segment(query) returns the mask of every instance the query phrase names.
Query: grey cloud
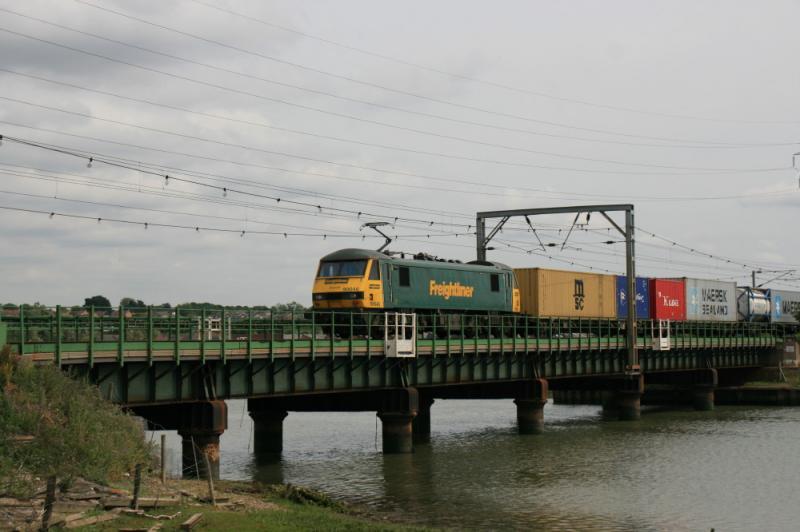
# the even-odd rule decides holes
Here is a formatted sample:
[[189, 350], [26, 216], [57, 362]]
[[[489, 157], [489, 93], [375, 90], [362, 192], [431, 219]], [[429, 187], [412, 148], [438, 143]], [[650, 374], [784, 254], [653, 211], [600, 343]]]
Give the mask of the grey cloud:
[[[507, 186], [503, 189], [461, 185], [472, 194], [387, 186], [379, 182], [449, 189], [457, 184], [286, 157], [150, 132], [0, 101], [0, 119], [76, 134], [223, 159], [372, 181], [368, 183], [276, 171], [133, 148], [0, 124], [0, 132], [99, 153], [317, 192], [305, 195], [283, 191], [279, 195], [334, 207], [469, 224], [475, 211], [496, 208], [623, 201], [632, 196], [719, 196], [797, 184], [792, 170], [769, 174], [652, 176], [653, 169], [564, 159], [471, 144], [348, 120], [182, 81], [34, 43], [0, 32], [1, 66], [121, 94], [277, 126], [383, 144], [477, 158], [635, 173], [589, 174], [471, 162], [350, 144], [199, 117], [0, 73], [5, 95], [142, 125], [334, 162]], [[230, 7], [281, 24], [453, 72], [571, 98], [659, 112], [726, 118], [785, 120], [800, 119], [796, 101], [797, 79], [786, 66], [800, 38], [787, 21], [796, 19], [797, 7], [778, 4], [756, 10], [743, 5], [676, 3], [667, 11], [622, 1], [602, 6], [512, 2], [497, 10], [476, 2], [313, 4], [272, 5], [240, 1]], [[14, 256], [0, 267], [4, 279], [22, 280], [5, 286], [5, 299], [70, 304], [99, 291], [113, 299], [133, 295], [149, 302], [200, 300], [255, 304], [294, 299], [307, 302], [317, 258], [338, 247], [372, 245], [374, 241], [218, 235], [167, 230], [117, 227], [67, 220], [51, 224], [19, 214], [0, 212], [4, 240], [14, 243]], [[193, 3], [135, 2], [96, 0], [98, 4], [290, 61], [439, 99], [547, 121], [681, 139], [757, 142], [798, 139], [797, 124], [746, 124], [677, 119], [596, 108], [475, 84], [336, 48], [203, 8]], [[5, 16], [2, 25], [147, 66], [257, 94], [431, 132], [585, 157], [679, 166], [746, 168], [789, 165], [792, 147], [726, 150], [641, 147], [588, 143], [451, 123], [342, 101], [214, 71]], [[146, 26], [71, 2], [5, 2], [1, 6], [158, 50], [273, 79], [412, 110], [545, 133], [620, 140], [625, 138], [574, 130], [427, 101], [292, 68]], [[793, 223], [796, 195], [731, 201], [681, 202], [637, 201], [637, 221], [642, 227], [721, 255], [800, 264]], [[62, 184], [57, 187], [62, 196], [114, 203], [335, 230], [358, 231], [361, 220], [194, 202], [143, 194]], [[217, 191], [173, 183], [163, 188], [163, 179], [98, 165], [88, 170], [84, 161], [6, 143], [0, 150], [1, 164], [21, 164], [102, 179], [222, 197]], [[20, 200], [0, 196], [0, 204], [151, 221], [200, 219], [47, 200]], [[645, 247], [651, 240], [641, 234], [641, 273], [674, 275], [669, 263], [644, 257], [693, 261], [712, 278], [723, 273], [718, 263]], [[393, 248], [467, 259], [474, 253], [470, 237], [396, 242]], [[466, 215], [462, 218], [329, 200], [323, 193]], [[1, 176], [2, 188], [51, 195], [57, 191], [53, 183]], [[493, 255], [509, 264], [559, 266], [544, 259], [499, 249]], [[597, 266], [622, 269], [621, 258], [572, 251], [571, 256]], [[525, 188], [598, 194], [608, 197], [560, 197], [521, 190]], [[223, 227], [254, 227], [246, 222], [207, 219], [205, 224]], [[399, 223], [397, 233], [425, 233], [425, 227]], [[515, 238], [534, 246], [534, 238], [523, 232]], [[569, 218], [541, 221], [569, 226]], [[275, 201], [240, 199], [277, 207]], [[254, 192], [268, 193], [254, 186], [238, 185]], [[784, 243], [778, 252], [770, 242]]]

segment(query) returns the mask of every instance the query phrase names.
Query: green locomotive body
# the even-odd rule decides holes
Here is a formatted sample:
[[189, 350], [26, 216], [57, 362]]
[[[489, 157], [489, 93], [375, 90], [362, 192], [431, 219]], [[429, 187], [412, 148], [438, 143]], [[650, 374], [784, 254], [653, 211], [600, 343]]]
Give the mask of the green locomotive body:
[[329, 254], [321, 259], [313, 291], [314, 308], [326, 309], [425, 310], [448, 310], [466, 312], [519, 312], [519, 295], [513, 270], [507, 266], [497, 263], [467, 263], [439, 260], [420, 254], [410, 258], [398, 257], [375, 251], [358, 249], [345, 249]]

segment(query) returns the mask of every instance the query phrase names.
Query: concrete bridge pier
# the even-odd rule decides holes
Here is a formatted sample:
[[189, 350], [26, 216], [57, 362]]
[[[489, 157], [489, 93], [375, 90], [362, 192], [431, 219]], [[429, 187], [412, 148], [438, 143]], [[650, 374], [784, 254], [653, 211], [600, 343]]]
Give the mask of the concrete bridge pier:
[[219, 438], [227, 427], [227, 404], [223, 401], [214, 400], [187, 404], [182, 409], [178, 432], [182, 438], [182, 469], [184, 478], [219, 478], [219, 471], [220, 453]]
[[434, 402], [433, 398], [426, 394], [419, 394], [419, 409], [417, 415], [413, 417], [412, 426], [412, 437], [414, 443], [427, 443], [430, 441], [431, 427], [431, 408]]
[[[184, 478], [219, 478], [220, 447], [219, 442], [220, 435], [227, 429], [227, 406], [224, 400], [200, 400], [192, 402], [161, 405], [133, 406], [128, 409], [147, 420], [149, 430], [175, 430], [182, 436], [182, 473]], [[208, 458], [208, 468], [205, 462]]]
[[[377, 414], [382, 423], [382, 446], [384, 454], [390, 454], [409, 453], [413, 452], [413, 421], [419, 411], [419, 395], [416, 388], [402, 388], [386, 392], [381, 401], [381, 406]], [[428, 419], [428, 431], [429, 429], [429, 417]]]
[[521, 395], [514, 400], [517, 407], [517, 419], [518, 429], [520, 434], [539, 434], [543, 432], [544, 428], [544, 406], [547, 402], [548, 394], [548, 382], [544, 379], [534, 379], [523, 386]]
[[692, 404], [695, 410], [700, 411], [710, 411], [714, 410], [714, 388], [711, 387], [705, 388], [696, 387], [692, 392]]
[[624, 378], [615, 383], [614, 388], [604, 394], [603, 403], [603, 418], [610, 420], [631, 421], [641, 419], [641, 400], [644, 390], [644, 380], [642, 375], [632, 375]]
[[288, 414], [286, 410], [268, 410], [250, 409], [249, 414], [253, 421], [253, 444], [254, 454], [257, 460], [263, 459], [268, 460], [277, 456], [283, 451], [283, 422]]
[[648, 374], [647, 388], [644, 399], [647, 404], [670, 405], [685, 407], [690, 405], [699, 411], [710, 411], [714, 409], [715, 391], [719, 382], [717, 370], [712, 368], [705, 368], [671, 372], [659, 372]]
[[702, 411], [712, 411], [714, 408], [714, 391], [718, 384], [718, 375], [716, 369], [710, 368], [703, 370], [699, 370], [694, 373], [695, 377], [695, 381], [691, 393], [692, 404], [695, 410]]
[[[206, 479], [210, 476], [214, 479], [219, 479], [219, 469], [220, 451], [219, 440], [221, 432], [208, 431], [200, 429], [183, 429], [178, 432], [182, 438], [182, 463], [183, 477], [189, 479], [199, 478]], [[206, 462], [206, 456], [208, 460], [208, 466]]]

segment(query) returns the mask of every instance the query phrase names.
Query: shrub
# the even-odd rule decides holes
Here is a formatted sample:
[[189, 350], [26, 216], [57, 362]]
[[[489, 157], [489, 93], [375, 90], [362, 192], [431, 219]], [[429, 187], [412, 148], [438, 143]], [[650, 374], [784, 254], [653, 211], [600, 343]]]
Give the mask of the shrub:
[[20, 493], [33, 487], [32, 479], [55, 476], [62, 482], [69, 482], [77, 476], [98, 482], [107, 483], [129, 471], [138, 463], [144, 463], [149, 459], [150, 450], [143, 437], [143, 427], [118, 407], [102, 398], [98, 388], [85, 381], [73, 379], [52, 365], [37, 366], [12, 354], [6, 346], [0, 353], [0, 495], [7, 493]]

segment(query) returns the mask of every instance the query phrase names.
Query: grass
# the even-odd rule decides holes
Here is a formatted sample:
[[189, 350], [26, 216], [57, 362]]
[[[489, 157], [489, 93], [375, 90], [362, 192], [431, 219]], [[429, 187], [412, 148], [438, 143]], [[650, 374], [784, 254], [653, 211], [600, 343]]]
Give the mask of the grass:
[[283, 501], [276, 503], [276, 508], [265, 510], [244, 510], [240, 511], [213, 509], [209, 506], [200, 507], [187, 505], [159, 509], [159, 513], [171, 515], [180, 510], [180, 515], [174, 519], [157, 521], [147, 517], [125, 515], [108, 522], [76, 529], [82, 531], [118, 530], [122, 528], [141, 528], [146, 529], [157, 523], [162, 525], [162, 531], [180, 531], [180, 524], [195, 513], [202, 513], [203, 517], [196, 530], [263, 531], [302, 531], [315, 530], [338, 531], [374, 531], [378, 530], [393, 531], [420, 530], [401, 525], [370, 520], [366, 518], [338, 513], [330, 509]]
[[[363, 511], [338, 502], [332, 501], [322, 494], [301, 488], [294, 489], [283, 486], [260, 486], [243, 482], [221, 482], [216, 496], [229, 499], [235, 506], [229, 507], [217, 507], [193, 501], [176, 506], [161, 507], [156, 510], [146, 510], [150, 514], [173, 515], [180, 510], [181, 514], [172, 520], [156, 520], [142, 516], [124, 514], [110, 521], [75, 529], [82, 531], [107, 531], [128, 528], [147, 529], [159, 523], [165, 531], [180, 530], [181, 523], [197, 512], [204, 516], [194, 530], [261, 531], [307, 531], [311, 530], [340, 531], [409, 531], [425, 529], [380, 520], [368, 515]], [[170, 481], [176, 487], [187, 486], [191, 491], [198, 492], [203, 483], [195, 481]]]

